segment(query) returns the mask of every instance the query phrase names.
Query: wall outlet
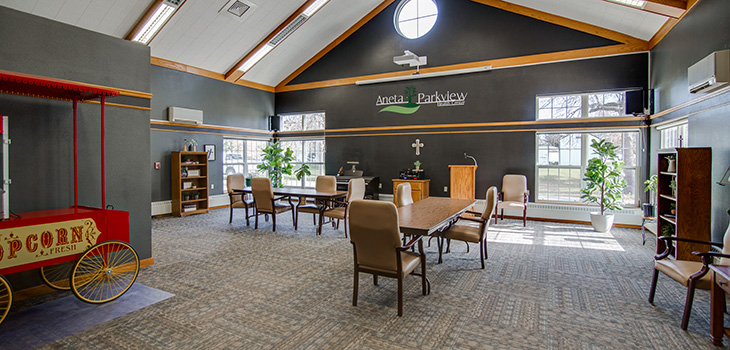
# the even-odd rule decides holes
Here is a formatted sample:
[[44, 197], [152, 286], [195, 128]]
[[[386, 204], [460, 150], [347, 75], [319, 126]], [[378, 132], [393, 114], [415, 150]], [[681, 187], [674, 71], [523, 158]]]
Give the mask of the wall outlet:
[[448, 186], [444, 186], [444, 187], [443, 191], [446, 192], [448, 192]]
[[214, 184], [212, 184], [210, 185], [211, 189], [214, 189]]

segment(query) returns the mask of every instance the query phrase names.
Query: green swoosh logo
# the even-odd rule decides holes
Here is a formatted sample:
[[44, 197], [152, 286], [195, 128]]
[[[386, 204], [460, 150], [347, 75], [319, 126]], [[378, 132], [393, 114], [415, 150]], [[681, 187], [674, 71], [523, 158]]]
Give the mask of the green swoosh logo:
[[401, 114], [412, 114], [416, 112], [420, 107], [420, 105], [416, 105], [415, 107], [408, 107], [396, 105], [397, 106], [388, 106], [380, 110], [379, 113], [382, 112], [391, 112]]

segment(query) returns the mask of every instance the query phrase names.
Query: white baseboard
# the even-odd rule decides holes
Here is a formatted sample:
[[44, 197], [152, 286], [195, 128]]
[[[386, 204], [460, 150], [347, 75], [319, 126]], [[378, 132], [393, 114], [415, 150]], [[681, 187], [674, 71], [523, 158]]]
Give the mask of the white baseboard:
[[[172, 200], [167, 200], [165, 201], [159, 201], [151, 203], [151, 216], [168, 215], [172, 213]], [[216, 207], [225, 206], [229, 205], [229, 196], [226, 194], [220, 194], [216, 195], [210, 196], [208, 198], [209, 208]]]

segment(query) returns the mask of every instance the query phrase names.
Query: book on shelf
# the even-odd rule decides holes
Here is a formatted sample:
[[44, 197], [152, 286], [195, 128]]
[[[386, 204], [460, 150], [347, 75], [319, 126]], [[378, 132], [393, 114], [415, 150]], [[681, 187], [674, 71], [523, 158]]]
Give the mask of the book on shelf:
[[189, 205], [184, 205], [182, 208], [184, 213], [185, 212], [189, 212], [197, 210], [197, 208], [195, 204], [191, 204]]
[[200, 175], [200, 169], [189, 169], [187, 172], [187, 176], [190, 177], [199, 177]]

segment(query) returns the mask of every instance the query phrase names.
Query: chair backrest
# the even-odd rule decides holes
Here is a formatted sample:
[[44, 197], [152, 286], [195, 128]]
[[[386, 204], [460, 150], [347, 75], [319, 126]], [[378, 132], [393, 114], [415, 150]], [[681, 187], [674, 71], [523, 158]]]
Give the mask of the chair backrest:
[[[245, 179], [243, 174], [231, 174], [226, 177], [226, 185], [228, 193], [231, 194], [233, 191], [233, 189], [243, 189], [245, 186]], [[240, 194], [230, 196], [231, 204], [242, 201], [242, 195]]]
[[272, 200], [274, 197], [271, 181], [269, 178], [253, 178], [251, 184], [252, 192], [257, 209], [263, 211], [273, 211]]
[[354, 246], [357, 258], [356, 264], [395, 272], [397, 268], [396, 248], [401, 245], [401, 241], [397, 208], [392, 202], [369, 200], [358, 200], [350, 203], [349, 223], [350, 239]]
[[336, 178], [333, 176], [317, 176], [315, 186], [316, 191], [321, 192], [335, 192], [337, 187], [336, 182]]
[[523, 198], [523, 194], [527, 191], [527, 180], [526, 176], [522, 175], [506, 174], [503, 178], [502, 188], [503, 198], [504, 201], [513, 201], [522, 202], [524, 197]]
[[397, 206], [401, 207], [409, 205], [413, 203], [411, 186], [410, 183], [402, 183], [397, 186], [396, 190]]
[[363, 200], [365, 193], [365, 180], [362, 178], [356, 178], [350, 180], [348, 184], [348, 193], [346, 199], [347, 202], [350, 203], [357, 200]]
[[485, 196], [486, 200], [486, 204], [484, 212], [482, 214], [482, 219], [487, 220], [486, 226], [488, 226], [490, 220], [496, 211], [497, 204], [498, 200], [498, 194], [497, 189], [494, 185], [488, 188]]

